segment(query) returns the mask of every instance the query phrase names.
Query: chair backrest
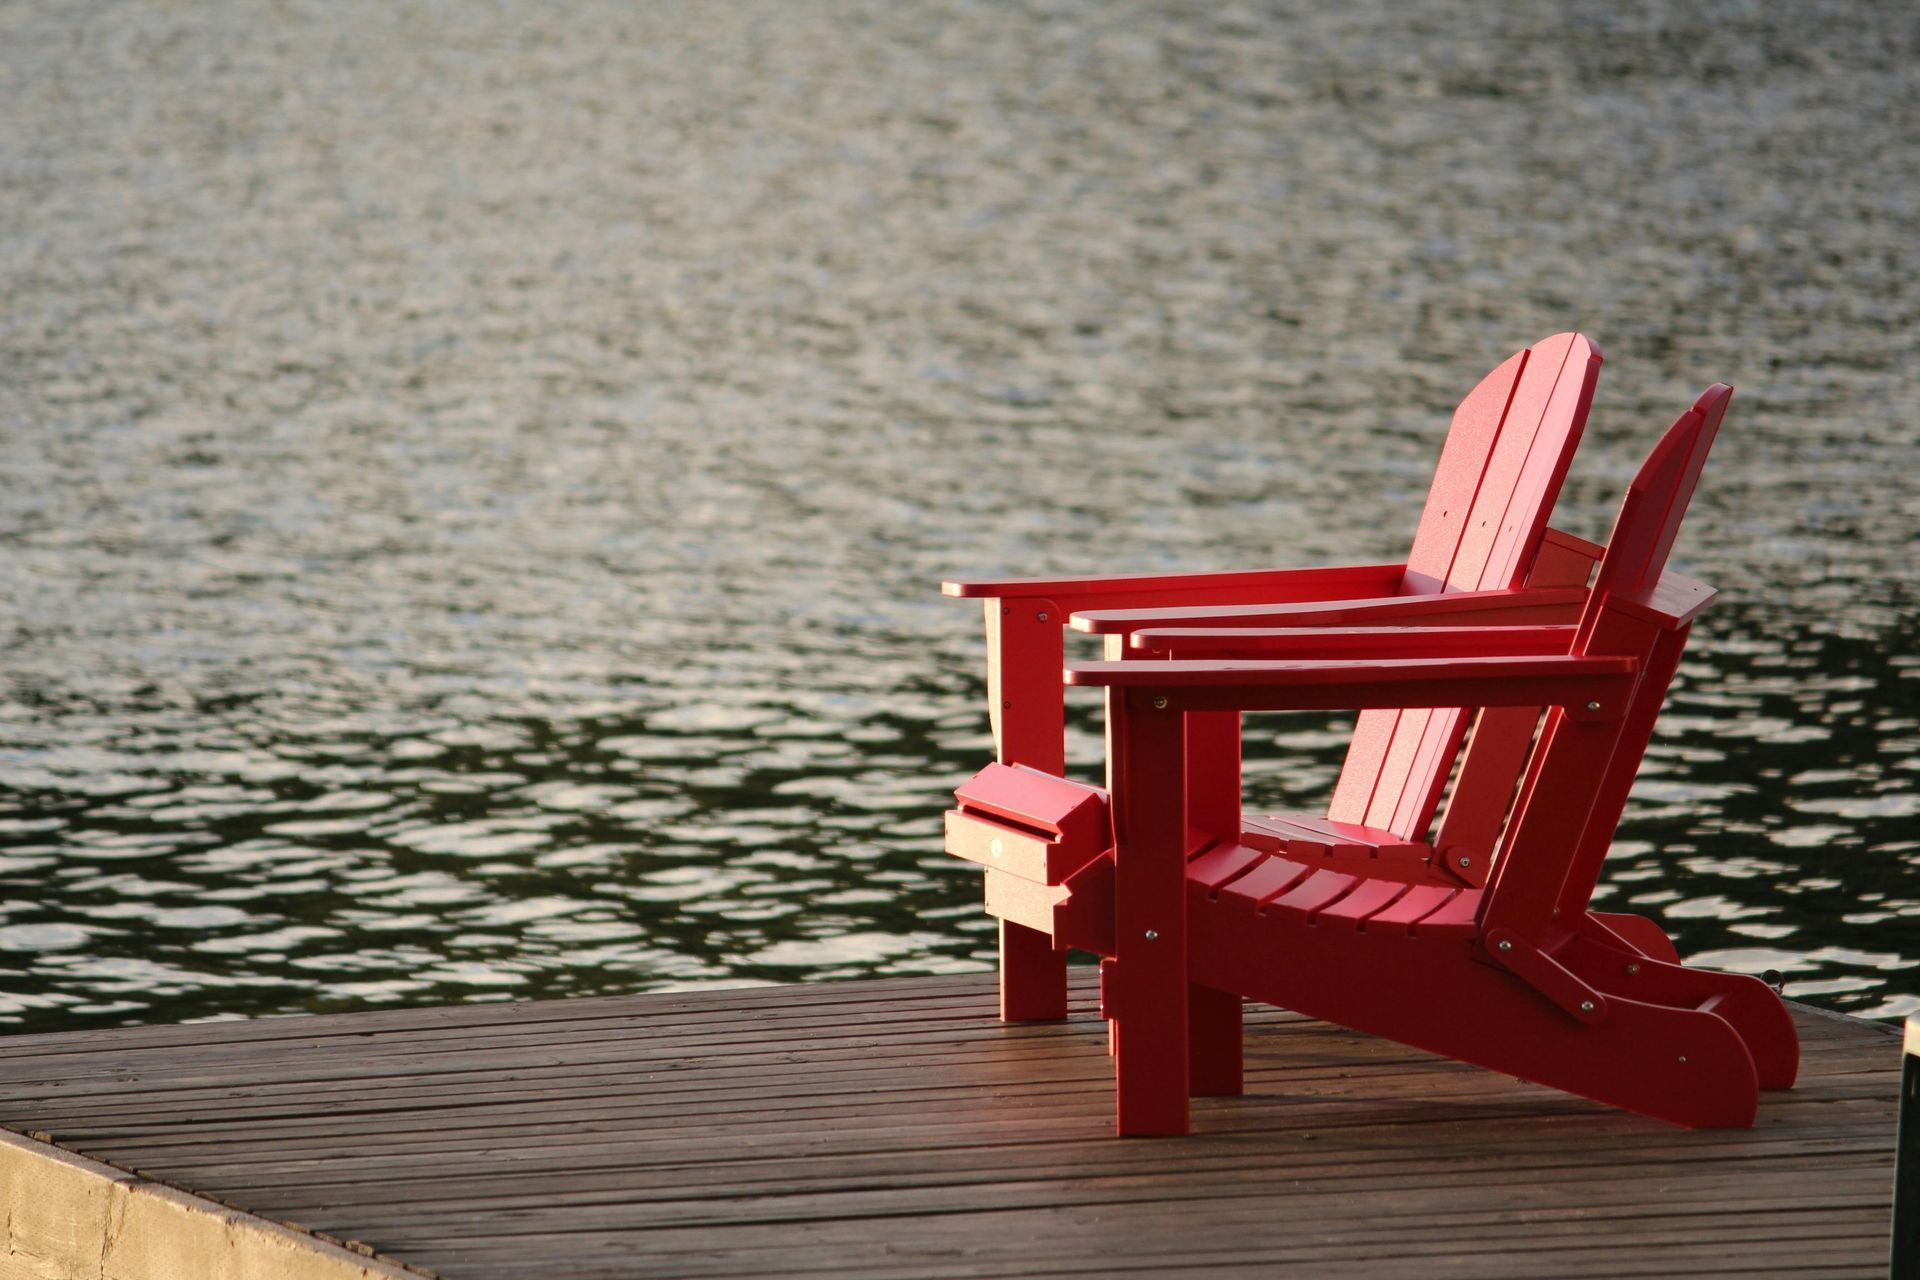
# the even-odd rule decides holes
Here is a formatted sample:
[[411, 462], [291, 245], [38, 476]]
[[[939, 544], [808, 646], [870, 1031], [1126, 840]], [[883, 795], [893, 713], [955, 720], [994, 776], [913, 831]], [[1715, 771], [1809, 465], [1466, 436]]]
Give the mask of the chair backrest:
[[1732, 394], [1732, 387], [1716, 382], [1668, 429], [1632, 480], [1609, 539], [1572, 648], [1575, 654], [1631, 655], [1639, 659], [1638, 674], [1618, 732], [1597, 762], [1592, 756], [1593, 742], [1577, 743], [1562, 712], [1549, 712], [1498, 855], [1487, 913], [1501, 912], [1501, 923], [1531, 932], [1546, 928], [1553, 909], [1565, 920], [1586, 907], [1684, 647], [1693, 616], [1712, 599], [1711, 588], [1673, 574], [1662, 580], [1667, 559]]
[[[1594, 343], [1575, 332], [1549, 337], [1503, 362], [1464, 399], [1455, 412], [1408, 560], [1401, 594], [1500, 589], [1521, 585], [1539, 550], [1546, 523], [1583, 430], [1603, 355]], [[1362, 711], [1328, 812], [1331, 819], [1389, 830], [1407, 839], [1421, 839], [1429, 826], [1468, 721], [1462, 710]]]
[[1729, 384], [1715, 382], [1671, 426], [1642, 465], [1628, 489], [1595, 578], [1593, 594], [1583, 615], [1582, 634], [1587, 637], [1598, 623], [1609, 597], [1649, 591], [1658, 583], [1733, 392]]

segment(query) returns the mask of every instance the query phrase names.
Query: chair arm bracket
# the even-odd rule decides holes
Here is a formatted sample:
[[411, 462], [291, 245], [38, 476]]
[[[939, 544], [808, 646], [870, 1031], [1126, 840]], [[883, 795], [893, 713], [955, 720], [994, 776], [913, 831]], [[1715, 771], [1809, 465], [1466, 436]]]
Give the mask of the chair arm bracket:
[[1496, 928], [1488, 932], [1484, 940], [1487, 956], [1494, 964], [1506, 969], [1577, 1021], [1587, 1025], [1597, 1025], [1605, 1021], [1609, 1013], [1609, 1003], [1605, 996], [1537, 945], [1513, 934], [1510, 929]]

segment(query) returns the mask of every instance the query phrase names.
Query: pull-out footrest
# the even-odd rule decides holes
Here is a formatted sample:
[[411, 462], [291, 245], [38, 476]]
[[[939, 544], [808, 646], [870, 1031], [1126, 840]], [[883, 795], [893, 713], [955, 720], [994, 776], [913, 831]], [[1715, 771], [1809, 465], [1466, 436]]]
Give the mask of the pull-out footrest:
[[985, 878], [985, 909], [989, 914], [1050, 935], [1056, 948], [1069, 947], [1107, 957], [1114, 956], [1114, 879], [1111, 859], [1101, 857], [1069, 877], [1064, 886], [1046, 886], [990, 869]]
[[946, 851], [987, 868], [985, 889], [986, 909], [990, 914], [1048, 935], [1056, 948], [1074, 947], [1102, 954], [1113, 954], [1113, 919], [1112, 830], [1108, 795], [1102, 790], [1025, 767], [993, 763], [955, 791], [959, 807], [946, 813]]
[[1112, 847], [1108, 796], [1102, 790], [1021, 766], [992, 763], [955, 791], [959, 807], [946, 813], [946, 851], [962, 858], [1039, 885], [1057, 886]]

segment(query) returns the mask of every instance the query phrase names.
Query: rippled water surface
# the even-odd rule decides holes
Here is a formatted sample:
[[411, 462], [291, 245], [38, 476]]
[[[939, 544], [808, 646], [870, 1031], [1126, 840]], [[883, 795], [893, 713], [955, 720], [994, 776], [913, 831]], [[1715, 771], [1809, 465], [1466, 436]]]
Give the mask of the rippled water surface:
[[[1507, 352], [1557, 329], [1584, 328], [1607, 349], [1594, 416], [1555, 523], [1597, 538], [1639, 453], [1708, 380], [1740, 388], [1677, 556], [1725, 593], [1699, 629], [1607, 870], [1605, 901], [1648, 909], [1704, 964], [1786, 973], [1791, 995], [1880, 1017], [1920, 1009], [1920, 625], [1914, 617], [1920, 414], [1920, 21], [1909, 6], [1817, 3], [1543, 7], [1175, 4], [54, 4], [0, 8], [0, 628], [0, 1015], [33, 1028], [983, 968], [992, 944], [974, 873], [939, 854], [939, 810], [987, 750], [976, 611], [936, 596], [942, 572], [1226, 567], [1390, 558], [1406, 545], [1452, 402]], [[1320, 803], [1345, 739], [1313, 717], [1256, 722], [1248, 789], [1272, 807]], [[1097, 708], [1075, 706], [1078, 764], [1097, 760]]]

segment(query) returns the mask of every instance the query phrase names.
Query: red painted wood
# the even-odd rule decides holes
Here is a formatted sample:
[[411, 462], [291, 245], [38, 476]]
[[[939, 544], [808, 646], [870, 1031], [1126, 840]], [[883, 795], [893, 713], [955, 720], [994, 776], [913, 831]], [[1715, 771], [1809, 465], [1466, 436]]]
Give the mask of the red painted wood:
[[1452, 888], [1429, 885], [1415, 885], [1389, 905], [1367, 918], [1362, 927], [1372, 934], [1408, 934], [1419, 921], [1449, 902], [1459, 891]]
[[1359, 882], [1357, 876], [1329, 869], [1322, 869], [1315, 872], [1300, 884], [1266, 904], [1265, 910], [1269, 912], [1289, 912], [1308, 917], [1334, 903]]
[[1404, 564], [1364, 565], [1167, 574], [1107, 575], [1049, 578], [955, 579], [942, 582], [943, 595], [959, 598], [1009, 598], [1042, 597], [1061, 600], [1076, 608], [1126, 607], [1126, 602], [1141, 597], [1162, 595], [1202, 598], [1191, 602], [1301, 599], [1306, 600], [1334, 599], [1392, 590], [1403, 580]]
[[1238, 1096], [1244, 1092], [1243, 1025], [1243, 1001], [1239, 994], [1194, 983], [1189, 986], [1189, 1082], [1193, 1096]]
[[1330, 602], [1239, 605], [1205, 609], [1161, 608], [1077, 610], [1070, 617], [1072, 629], [1094, 634], [1125, 635], [1147, 628], [1182, 627], [1232, 628], [1355, 627], [1391, 625], [1556, 624], [1576, 621], [1589, 595], [1583, 588], [1517, 588], [1512, 590], [1464, 592], [1350, 599]]
[[1023, 765], [1010, 766], [992, 762], [954, 792], [963, 808], [1035, 828], [1066, 843], [1097, 842], [1099, 848], [1106, 847], [1109, 825], [1106, 796], [1101, 790]]
[[1580, 933], [1595, 935], [1604, 942], [1620, 949], [1637, 951], [1642, 955], [1674, 964], [1680, 963], [1680, 957], [1670, 938], [1653, 920], [1640, 915], [1589, 911], [1580, 921]]
[[[1158, 690], [1170, 705], [1188, 710], [1232, 709], [1244, 695], [1247, 709], [1307, 709], [1385, 706], [1504, 706], [1576, 701], [1613, 697], [1633, 686], [1637, 660], [1627, 655], [1558, 654], [1428, 659], [1377, 659], [1351, 662], [1329, 661], [1276, 662], [1254, 661], [1083, 662], [1066, 668], [1069, 685]], [[1225, 698], [1209, 696], [1210, 690], [1231, 690]]]
[[1397, 881], [1376, 878], [1367, 880], [1341, 899], [1320, 913], [1317, 923], [1323, 927], [1338, 925], [1349, 928], [1360, 928], [1366, 920], [1384, 909], [1409, 890], [1410, 886]]
[[[1541, 708], [1484, 708], [1476, 715], [1460, 756], [1457, 775], [1433, 841], [1435, 849], [1443, 852], [1450, 872], [1476, 886], [1484, 886], [1500, 836], [1542, 716]], [[1526, 584], [1531, 588], [1585, 588], [1604, 549], [1597, 545], [1548, 528]]]
[[[988, 656], [987, 695], [998, 764], [1005, 766], [1026, 766], [1051, 774], [1064, 774], [1064, 701], [1060, 684], [1048, 674], [1063, 658], [1059, 608], [1050, 598], [987, 599], [984, 609]], [[1049, 936], [1004, 918], [999, 929], [1001, 1015], [1006, 1021], [1053, 1020], [1067, 1016], [1066, 955], [1055, 948]]]
[[1058, 1020], [1067, 1016], [1065, 951], [1055, 949], [1051, 936], [1003, 918], [999, 930], [1001, 993], [1001, 1018], [1009, 1022]]
[[1467, 878], [1474, 884], [1483, 886], [1534, 740], [1542, 714], [1540, 707], [1490, 707], [1479, 710], [1461, 758], [1458, 777], [1440, 822], [1434, 848], [1447, 853], [1455, 864], [1460, 857], [1471, 858]]
[[[1454, 591], [1499, 590], [1520, 585], [1543, 539], [1546, 518], [1561, 485], [1586, 419], [1600, 363], [1599, 351], [1577, 335], [1559, 335], [1536, 345], [1514, 390], [1444, 579], [1445, 589]], [[1407, 709], [1399, 712], [1385, 749], [1350, 750], [1328, 812], [1334, 818], [1392, 829], [1413, 838], [1424, 838], [1468, 720], [1458, 709]], [[1362, 720], [1389, 712], [1364, 712]]]
[[1038, 883], [1056, 885], [1109, 847], [1108, 838], [1071, 844], [1037, 836], [1018, 827], [955, 809], [946, 813], [946, 852], [985, 867], [1003, 870]]
[[1246, 927], [1226, 903], [1198, 897], [1189, 899], [1193, 936], [1210, 944], [1196, 948], [1190, 965], [1194, 980], [1217, 985], [1234, 981], [1246, 996], [1674, 1123], [1705, 1127], [1744, 1126], [1753, 1122], [1758, 1095], [1754, 1057], [1732, 1022], [1714, 1012], [1609, 994], [1609, 1017], [1597, 1028], [1570, 1017], [1507, 970], [1477, 961], [1470, 940], [1354, 929], [1293, 923], [1286, 917], [1264, 916], [1257, 927]]
[[[1068, 609], [1321, 600], [1394, 595], [1437, 576], [1418, 571], [1410, 580], [1406, 564], [1195, 574], [1100, 575], [1060, 578], [950, 580], [942, 585], [949, 596], [984, 599], [988, 646], [988, 699], [998, 761], [1005, 765], [1026, 765], [1053, 774], [1064, 774], [1064, 734], [1058, 670], [1061, 658], [1060, 629]], [[1465, 494], [1470, 480], [1477, 489], [1480, 461], [1498, 435], [1495, 406], [1503, 406], [1528, 357], [1525, 352], [1503, 364], [1464, 401], [1443, 453], [1433, 492], [1446, 512], [1454, 494]], [[1065, 1015], [1065, 957], [1014, 923], [1001, 928], [1003, 1009], [1009, 1018], [1052, 1018]], [[1437, 564], [1459, 518], [1444, 514], [1423, 522], [1414, 546], [1423, 563]], [[1212, 767], [1219, 748], [1204, 754], [1202, 763]]]
[[1232, 630], [1213, 628], [1148, 628], [1136, 632], [1130, 637], [1133, 647], [1158, 655], [1191, 659], [1261, 658], [1265, 659], [1322, 660], [1381, 657], [1433, 657], [1504, 654], [1547, 654], [1567, 652], [1575, 632], [1573, 624], [1539, 625], [1424, 627], [1283, 628]]
[[1190, 1055], [1186, 867], [1188, 854], [1183, 723], [1177, 713], [1130, 709], [1121, 694], [1110, 695], [1108, 712], [1117, 749], [1115, 803], [1115, 964], [1109, 972], [1109, 1002], [1113, 1011], [1117, 1077], [1117, 1130], [1124, 1136], [1173, 1135], [1187, 1132]]
[[1304, 863], [1278, 857], [1270, 857], [1247, 873], [1220, 888], [1218, 896], [1231, 899], [1250, 909], [1257, 908], [1268, 900], [1284, 892], [1309, 875], [1311, 868]]
[[[1592, 886], [1692, 621], [1712, 590], [1663, 568], [1730, 391], [1711, 387], [1667, 434], [1636, 477], [1606, 550], [1544, 528], [1587, 411], [1600, 354], [1577, 335], [1559, 335], [1501, 366], [1460, 406], [1406, 565], [1306, 571], [950, 582], [948, 594], [988, 598], [989, 679], [998, 762], [1058, 775], [1063, 767], [1058, 672], [1063, 607], [1078, 629], [1109, 635], [1108, 662], [1073, 666], [1069, 682], [1108, 687], [1111, 808], [1026, 777], [987, 779], [963, 805], [952, 843], [967, 857], [992, 822], [1020, 835], [1019, 875], [990, 869], [987, 896], [1002, 918], [1005, 1016], [1056, 1016], [1060, 949], [1076, 945], [1105, 955], [1122, 1133], [1183, 1133], [1188, 1093], [1239, 1090], [1239, 998], [1263, 998], [1681, 1124], [1750, 1123], [1760, 1083], [1790, 1083], [1798, 1062], [1791, 1024], [1763, 983], [1680, 968], [1663, 933], [1643, 919], [1588, 913]], [[1363, 711], [1328, 816], [1247, 821], [1237, 811], [1241, 711], [1344, 706]], [[1462, 761], [1436, 852], [1421, 842], [1456, 759]], [[1130, 633], [1180, 660], [1154, 661], [1124, 644]], [[1471, 708], [1481, 709], [1463, 760], [1460, 745]], [[1090, 854], [1111, 818], [1114, 849]]]
[[1413, 931], [1424, 937], [1445, 936], [1469, 937], [1477, 932], [1479, 911], [1484, 899], [1483, 892], [1473, 887], [1461, 890], [1437, 909], [1420, 919], [1413, 927]]
[[1243, 874], [1266, 859], [1267, 854], [1238, 844], [1215, 847], [1192, 860], [1188, 869], [1188, 877], [1191, 882], [1203, 885], [1209, 890], [1216, 890], [1236, 877]]
[[[1439, 884], [1443, 872], [1414, 858], [1377, 856], [1382, 828], [1321, 819], [1243, 819], [1243, 842], [1271, 841], [1282, 853], [1256, 860], [1241, 844], [1222, 841], [1192, 861], [1187, 881], [1188, 946], [1180, 981], [1273, 1002], [1678, 1124], [1711, 1126], [1751, 1124], [1760, 1088], [1791, 1084], [1799, 1057], [1792, 1024], [1776, 995], [1755, 979], [1683, 969], [1660, 930], [1639, 918], [1586, 912], [1599, 864], [1705, 588], [1664, 574], [1664, 561], [1726, 397], [1721, 393], [1674, 424], [1631, 485], [1582, 619], [1559, 654], [1294, 661], [1140, 661], [1075, 664], [1071, 681], [1108, 687], [1110, 714], [1124, 726], [1125, 765], [1114, 773], [1117, 809], [1142, 822], [1154, 803], [1179, 808], [1188, 790], [1168, 776], [1189, 735], [1177, 725], [1181, 713], [1330, 706], [1475, 706], [1515, 708], [1500, 750], [1509, 752], [1537, 706], [1551, 707], [1504, 827], [1489, 889]], [[1509, 793], [1510, 782], [1477, 801], [1481, 823]], [[1183, 852], [1170, 816], [1161, 814], [1159, 845]]]
[[1496, 367], [1457, 406], [1415, 534], [1402, 587], [1409, 593], [1439, 592], [1445, 588], [1461, 537], [1523, 371], [1534, 352], [1525, 348]]

